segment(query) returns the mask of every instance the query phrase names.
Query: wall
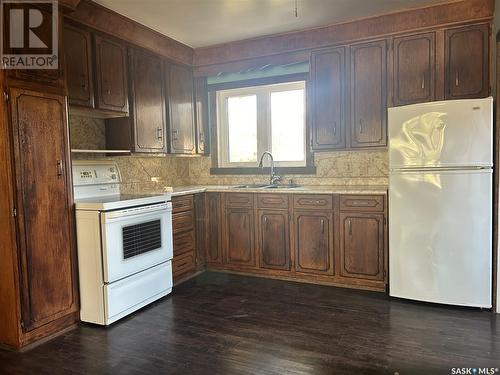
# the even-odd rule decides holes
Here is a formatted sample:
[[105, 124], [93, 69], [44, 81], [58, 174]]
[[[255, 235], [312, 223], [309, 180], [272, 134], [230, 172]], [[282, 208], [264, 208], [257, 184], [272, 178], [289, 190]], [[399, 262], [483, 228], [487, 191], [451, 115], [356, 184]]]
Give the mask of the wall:
[[[107, 157], [102, 154], [92, 155], [74, 153], [72, 159], [97, 158], [116, 161], [122, 173], [124, 191], [128, 193], [161, 191], [166, 186], [236, 184], [255, 182], [267, 182], [268, 175], [210, 175], [211, 157], [186, 157], [158, 155], [154, 156], [145, 155], [121, 156]], [[315, 163], [317, 170], [316, 175], [297, 175], [283, 176], [283, 181], [287, 183], [290, 178], [296, 183], [304, 185], [388, 185], [388, 154], [386, 149], [365, 151], [341, 151], [315, 154]], [[70, 114], [69, 122], [72, 148], [91, 149], [101, 149], [105, 147], [105, 129], [104, 120]]]

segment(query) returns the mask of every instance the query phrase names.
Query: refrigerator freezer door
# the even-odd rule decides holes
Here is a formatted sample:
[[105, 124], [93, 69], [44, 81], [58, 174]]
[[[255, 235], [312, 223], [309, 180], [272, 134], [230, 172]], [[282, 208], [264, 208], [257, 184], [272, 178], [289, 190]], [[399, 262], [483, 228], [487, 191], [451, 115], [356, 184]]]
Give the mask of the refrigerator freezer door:
[[475, 99], [447, 101], [419, 104], [393, 108], [389, 108], [389, 125], [390, 165], [391, 169], [434, 167], [492, 166], [493, 98]]
[[447, 304], [491, 308], [492, 252], [492, 224], [491, 201], [492, 178], [491, 169], [476, 171], [406, 172], [391, 173], [390, 178], [389, 262], [390, 296]]

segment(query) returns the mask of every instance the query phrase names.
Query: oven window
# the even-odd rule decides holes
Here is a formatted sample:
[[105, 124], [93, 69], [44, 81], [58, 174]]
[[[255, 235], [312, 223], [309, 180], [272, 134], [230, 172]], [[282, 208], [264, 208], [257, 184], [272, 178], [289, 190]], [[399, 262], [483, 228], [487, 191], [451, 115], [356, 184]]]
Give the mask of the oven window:
[[141, 254], [161, 248], [162, 241], [161, 236], [161, 220], [155, 220], [153, 221], [145, 222], [125, 227], [122, 228], [123, 248], [123, 253], [124, 259], [130, 258]]

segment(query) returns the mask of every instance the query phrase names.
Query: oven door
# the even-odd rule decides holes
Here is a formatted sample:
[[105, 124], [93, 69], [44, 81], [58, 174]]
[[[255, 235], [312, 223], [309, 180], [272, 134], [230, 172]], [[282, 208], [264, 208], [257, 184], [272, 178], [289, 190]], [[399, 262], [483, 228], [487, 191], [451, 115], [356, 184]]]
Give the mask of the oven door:
[[171, 259], [173, 255], [172, 232], [172, 213], [171, 202], [163, 203], [101, 213], [101, 223], [103, 258], [103, 274], [105, 283], [110, 283], [146, 269]]

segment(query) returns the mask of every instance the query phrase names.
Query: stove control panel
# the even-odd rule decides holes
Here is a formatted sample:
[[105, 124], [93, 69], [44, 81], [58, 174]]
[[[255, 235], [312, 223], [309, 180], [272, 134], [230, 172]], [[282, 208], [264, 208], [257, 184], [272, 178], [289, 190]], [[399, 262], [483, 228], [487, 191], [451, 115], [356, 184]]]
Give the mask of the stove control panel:
[[111, 162], [101, 162], [90, 164], [73, 163], [73, 185], [76, 186], [89, 185], [112, 184], [120, 183], [121, 181], [119, 170], [115, 163]]

